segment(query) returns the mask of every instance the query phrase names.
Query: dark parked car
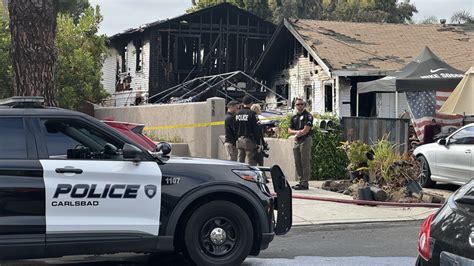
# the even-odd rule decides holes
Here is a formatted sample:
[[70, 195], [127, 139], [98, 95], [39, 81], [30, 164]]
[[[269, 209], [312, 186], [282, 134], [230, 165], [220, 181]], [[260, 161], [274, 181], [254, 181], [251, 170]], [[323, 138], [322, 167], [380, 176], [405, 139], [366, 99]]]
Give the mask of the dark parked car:
[[474, 178], [472, 180], [455, 192], [440, 209], [425, 220], [421, 228], [418, 239], [418, 249], [419, 255], [417, 261], [417, 265], [474, 265]]

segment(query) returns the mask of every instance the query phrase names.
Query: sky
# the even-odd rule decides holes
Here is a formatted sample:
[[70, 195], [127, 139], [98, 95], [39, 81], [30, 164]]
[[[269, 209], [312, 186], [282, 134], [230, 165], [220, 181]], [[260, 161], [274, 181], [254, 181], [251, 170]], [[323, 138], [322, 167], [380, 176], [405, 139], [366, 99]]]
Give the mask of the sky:
[[[192, 6], [191, 0], [89, 0], [92, 5], [100, 5], [102, 14], [104, 19], [101, 25], [100, 32], [110, 36], [130, 28], [136, 28], [143, 24], [174, 17], [185, 13], [186, 9]], [[454, 12], [460, 10], [465, 10], [474, 14], [474, 0], [411, 0], [416, 6], [419, 12], [413, 17], [417, 21], [429, 16], [435, 16], [439, 19], [446, 18], [449, 23], [449, 19]]]

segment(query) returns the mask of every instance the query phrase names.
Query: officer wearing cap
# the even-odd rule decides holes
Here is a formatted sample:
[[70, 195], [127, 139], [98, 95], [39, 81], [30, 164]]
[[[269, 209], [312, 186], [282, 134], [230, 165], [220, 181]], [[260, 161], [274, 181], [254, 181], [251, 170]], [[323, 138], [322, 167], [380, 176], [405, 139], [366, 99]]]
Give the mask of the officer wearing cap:
[[237, 112], [236, 117], [235, 115], [237, 133], [238, 141], [237, 139], [238, 159], [239, 162], [245, 162], [246, 158], [249, 165], [255, 166], [257, 165], [256, 156], [257, 151], [257, 147], [256, 143], [258, 134], [257, 119], [256, 113], [249, 108], [252, 106], [252, 99], [248, 96], [243, 97], [243, 108]]
[[304, 100], [300, 98], [296, 98], [295, 105], [297, 113], [291, 119], [290, 125], [288, 129], [288, 133], [295, 136], [295, 141], [293, 150], [297, 177], [296, 178], [300, 183], [292, 187], [297, 190], [306, 190], [310, 187], [308, 182], [311, 174], [311, 158], [313, 117], [306, 109], [306, 104]]
[[225, 141], [224, 145], [228, 156], [228, 160], [237, 161], [237, 151], [236, 144], [237, 140], [236, 129], [235, 114], [237, 113], [239, 104], [237, 101], [230, 101], [227, 105], [227, 112], [225, 118]]

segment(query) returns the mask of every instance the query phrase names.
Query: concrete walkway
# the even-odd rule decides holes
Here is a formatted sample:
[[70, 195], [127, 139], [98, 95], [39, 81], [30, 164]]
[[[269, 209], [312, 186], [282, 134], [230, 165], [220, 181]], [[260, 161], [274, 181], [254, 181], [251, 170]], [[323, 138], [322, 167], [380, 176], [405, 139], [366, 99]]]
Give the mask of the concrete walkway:
[[[336, 203], [311, 200], [293, 199], [293, 225], [297, 226], [300, 225], [326, 224], [374, 222], [399, 221], [404, 221], [423, 220], [438, 209], [432, 208], [410, 208], [396, 207], [376, 206], [376, 207], [351, 204]], [[302, 191], [293, 190], [293, 194], [324, 197], [339, 199], [351, 199], [353, 197], [337, 193], [320, 189], [322, 181], [310, 181], [310, 190]], [[296, 182], [290, 182], [292, 186]]]

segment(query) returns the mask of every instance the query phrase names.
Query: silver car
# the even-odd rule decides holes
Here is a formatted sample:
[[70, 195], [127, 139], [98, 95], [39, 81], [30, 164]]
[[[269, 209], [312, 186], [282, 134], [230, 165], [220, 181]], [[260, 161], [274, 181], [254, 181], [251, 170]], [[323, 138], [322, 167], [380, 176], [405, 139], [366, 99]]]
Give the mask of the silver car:
[[433, 187], [438, 181], [460, 185], [467, 183], [470, 179], [474, 177], [474, 158], [472, 154], [474, 147], [474, 123], [464, 126], [446, 138], [438, 140], [438, 143], [425, 144], [415, 149], [414, 154], [420, 163], [421, 170], [420, 181], [421, 186], [426, 187]]

